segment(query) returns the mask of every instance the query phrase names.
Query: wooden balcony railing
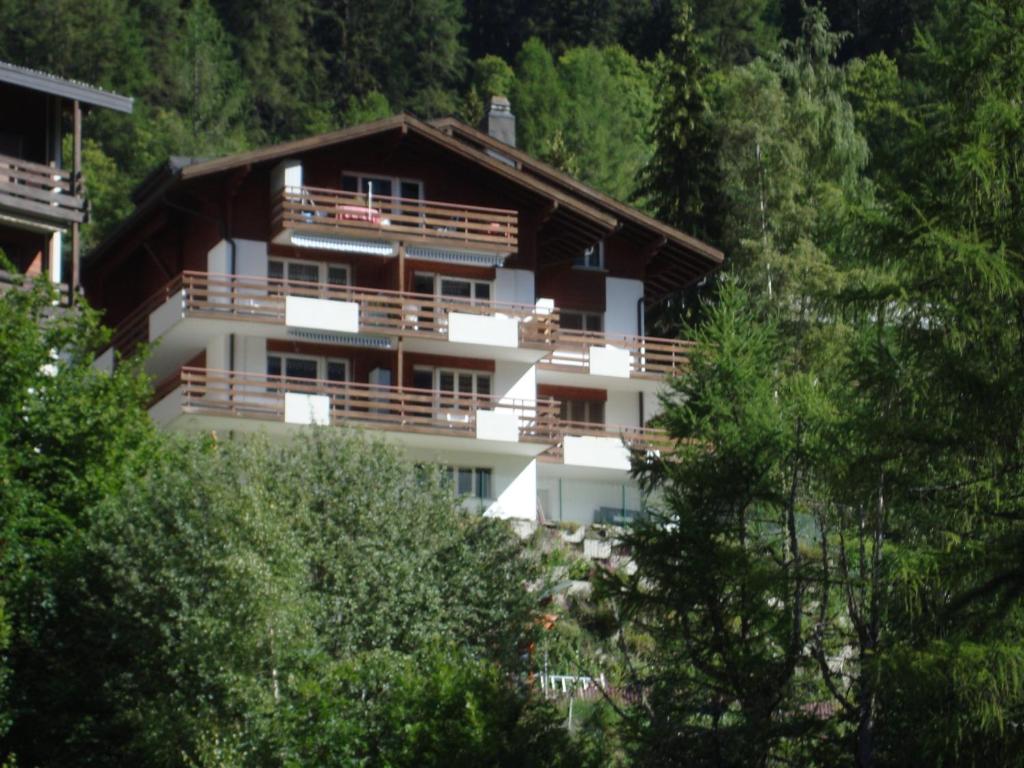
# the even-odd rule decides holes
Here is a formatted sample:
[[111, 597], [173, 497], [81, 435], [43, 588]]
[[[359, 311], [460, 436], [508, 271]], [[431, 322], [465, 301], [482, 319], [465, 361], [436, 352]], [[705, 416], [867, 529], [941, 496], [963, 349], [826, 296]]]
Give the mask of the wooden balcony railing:
[[359, 303], [359, 327], [361, 333], [427, 338], [446, 338], [449, 314], [455, 312], [486, 316], [502, 316], [519, 319], [520, 345], [535, 348], [553, 348], [558, 332], [558, 312], [539, 312], [534, 306], [474, 300], [461, 300], [431, 295], [266, 278], [184, 272], [147, 300], [120, 323], [112, 341], [113, 346], [126, 356], [140, 343], [148, 339], [148, 319], [152, 311], [183, 289], [183, 312], [192, 316], [259, 322], [284, 325], [286, 317], [286, 296], [294, 296]]
[[540, 456], [542, 460], [560, 463], [564, 457], [564, 446], [563, 439], [568, 436], [579, 437], [586, 436], [620, 438], [630, 449], [650, 452], [657, 451], [667, 454], [673, 450], [674, 442], [663, 429], [652, 427], [629, 427], [559, 419], [557, 425], [559, 436], [559, 442]]
[[[15, 289], [22, 290], [30, 290], [33, 282], [33, 278], [10, 272], [0, 269], [0, 295], [9, 290]], [[70, 298], [69, 286], [65, 283], [52, 284], [58, 295], [57, 302], [59, 306], [65, 306], [69, 304]]]
[[49, 222], [65, 223], [82, 222], [86, 219], [86, 206], [83, 198], [80, 179], [74, 179], [71, 171], [40, 164], [5, 155], [0, 155], [0, 208], [31, 218], [43, 219]]
[[311, 187], [282, 189], [273, 203], [273, 237], [287, 230], [313, 235], [377, 239], [489, 252], [511, 253], [517, 250], [518, 216], [514, 210], [479, 207], [403, 198], [380, 196]]
[[608, 345], [627, 350], [631, 357], [631, 378], [659, 380], [687, 365], [694, 342], [683, 340], [633, 336], [617, 337], [595, 332], [572, 331], [560, 330], [555, 350], [539, 364], [544, 368], [565, 372], [588, 373], [590, 365], [590, 348]]
[[[545, 444], [554, 443], [557, 438], [557, 409], [554, 400], [523, 400], [482, 396], [472, 396], [421, 389], [392, 387], [350, 382], [336, 382], [184, 367], [177, 377], [182, 389], [182, 408], [184, 413], [245, 418], [268, 421], [283, 421], [285, 417], [285, 393], [325, 396], [329, 398], [330, 424], [358, 426], [371, 429], [475, 438], [477, 413], [482, 410], [507, 410], [517, 414], [520, 441]], [[174, 388], [165, 383], [159, 389], [164, 395]]]

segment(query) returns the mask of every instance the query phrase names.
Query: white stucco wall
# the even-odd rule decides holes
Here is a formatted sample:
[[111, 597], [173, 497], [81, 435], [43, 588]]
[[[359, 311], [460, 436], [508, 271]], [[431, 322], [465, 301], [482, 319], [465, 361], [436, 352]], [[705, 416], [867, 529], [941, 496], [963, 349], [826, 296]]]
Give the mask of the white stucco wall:
[[534, 365], [526, 363], [510, 361], [496, 361], [493, 382], [493, 393], [500, 398], [533, 400], [536, 398], [536, 369]]
[[533, 272], [525, 270], [498, 268], [495, 275], [495, 286], [494, 295], [495, 301], [508, 303], [535, 304], [535, 285]]
[[465, 502], [467, 509], [479, 511], [491, 516], [532, 520], [536, 518], [537, 479], [536, 460], [526, 457], [454, 451], [433, 451], [422, 449], [408, 449], [406, 455], [412, 461], [447, 465], [457, 467], [483, 467], [492, 469], [492, 492], [494, 497], [481, 507], [479, 500], [468, 497]]
[[[639, 401], [637, 392], [609, 390], [607, 394], [607, 399], [605, 405], [605, 423], [610, 425], [623, 426], [639, 426]], [[645, 413], [645, 419], [650, 417]]]
[[606, 297], [605, 332], [609, 335], [639, 335], [637, 324], [637, 303], [643, 296], [643, 281], [622, 278], [606, 277]]
[[[236, 274], [263, 278], [267, 276], [268, 251], [266, 242], [235, 238], [235, 261], [234, 268]], [[229, 274], [231, 270], [231, 252], [230, 245], [225, 240], [221, 240], [208, 251], [207, 262], [207, 271], [213, 274]]]
[[213, 370], [228, 370], [229, 366], [229, 336], [225, 335], [213, 339], [207, 344], [206, 355], [206, 368]]
[[254, 277], [266, 278], [268, 269], [268, 248], [266, 242], [240, 239], [235, 239], [236, 251], [236, 274]]
[[236, 346], [235, 353], [235, 371], [262, 374], [266, 374], [266, 338], [236, 336], [235, 342]]
[[278, 192], [284, 187], [293, 188], [297, 188], [303, 186], [303, 168], [300, 160], [294, 158], [290, 158], [282, 161], [275, 166], [271, 173], [271, 194]]

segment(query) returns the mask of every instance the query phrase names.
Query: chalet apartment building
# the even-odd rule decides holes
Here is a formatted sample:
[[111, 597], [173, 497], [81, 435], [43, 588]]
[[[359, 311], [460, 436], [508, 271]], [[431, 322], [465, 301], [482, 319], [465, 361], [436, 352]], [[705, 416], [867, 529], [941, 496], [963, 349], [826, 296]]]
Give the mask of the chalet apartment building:
[[[130, 114], [134, 105], [131, 99], [77, 82], [0, 61], [0, 248], [19, 273], [30, 275], [45, 273], [58, 285], [77, 287], [80, 259], [79, 228], [88, 215], [81, 163], [82, 115], [89, 108], [105, 108]], [[71, 158], [64, 158], [63, 139], [70, 128]], [[10, 276], [0, 265], [0, 291], [10, 282]]]
[[658, 411], [657, 393], [666, 376], [687, 360], [687, 342], [644, 337], [644, 306], [699, 279], [722, 261], [718, 251], [594, 190], [514, 149], [514, 118], [504, 100], [494, 100], [485, 133], [451, 119], [427, 123], [404, 114], [315, 137], [213, 160], [173, 158], [136, 189], [136, 210], [84, 261], [83, 282], [87, 297], [115, 329], [113, 343], [97, 364], [114, 365], [114, 351], [128, 355], [141, 342], [156, 343], [146, 365], [156, 384], [151, 416], [166, 429], [230, 433], [260, 430], [283, 436], [311, 424], [357, 427], [401, 445], [412, 460], [446, 466], [467, 505], [498, 517], [616, 523], [640, 510], [639, 492], [629, 477], [628, 445], [656, 451], [665, 438], [645, 424]]

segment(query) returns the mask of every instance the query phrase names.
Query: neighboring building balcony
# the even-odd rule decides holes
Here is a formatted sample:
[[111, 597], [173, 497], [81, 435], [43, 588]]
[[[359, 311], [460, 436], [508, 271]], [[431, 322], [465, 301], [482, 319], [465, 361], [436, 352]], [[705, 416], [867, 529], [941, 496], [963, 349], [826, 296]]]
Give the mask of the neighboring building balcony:
[[559, 436], [558, 442], [539, 457], [546, 466], [545, 473], [578, 478], [608, 479], [610, 473], [620, 473], [624, 476], [631, 470], [631, 451], [638, 451], [658, 455], [670, 453], [674, 443], [664, 430], [652, 427], [632, 427], [569, 421], [560, 418], [557, 425]]
[[5, 155], [0, 155], [0, 219], [15, 222], [27, 228], [48, 231], [66, 228], [73, 223], [83, 223], [86, 217], [86, 206], [82, 193], [80, 180], [74, 179], [71, 171], [40, 164]]
[[[564, 329], [559, 332], [555, 349], [538, 364], [538, 381], [551, 384], [579, 384], [588, 385], [599, 384], [609, 389], [632, 389], [655, 392], [666, 378], [686, 366], [695, 343], [691, 341], [637, 336], [621, 337], [610, 336], [597, 332], [584, 332]], [[583, 384], [580, 376], [586, 376], [588, 384]]]
[[406, 446], [536, 456], [557, 442], [557, 409], [554, 400], [524, 400], [348, 382], [338, 382], [186, 367], [158, 386], [150, 412], [159, 425], [182, 429], [235, 430], [265, 429], [269, 432], [281, 432], [303, 425], [336, 425], [384, 432]]
[[[439, 252], [455, 251], [503, 256], [516, 252], [518, 241], [518, 218], [517, 211], [395, 197], [382, 196], [311, 187], [284, 187], [273, 200], [272, 240], [276, 243], [300, 247], [370, 253], [385, 256], [395, 255], [397, 243]], [[430, 254], [410, 252], [410, 256], [430, 258]], [[470, 256], [466, 263], [474, 263]]]
[[[0, 295], [4, 294], [6, 291], [15, 289], [22, 290], [30, 290], [32, 286], [32, 278], [19, 274], [10, 272], [0, 269]], [[68, 285], [64, 283], [52, 284], [57, 293], [57, 304], [61, 306], [68, 306], [70, 299], [70, 293]]]
[[111, 347], [128, 356], [140, 343], [160, 341], [149, 362], [150, 371], [161, 377], [176, 369], [183, 359], [205, 348], [210, 340], [228, 333], [392, 349], [396, 337], [402, 337], [405, 351], [536, 362], [554, 348], [558, 334], [558, 313], [544, 306], [523, 305], [281, 279], [184, 272], [119, 323]]

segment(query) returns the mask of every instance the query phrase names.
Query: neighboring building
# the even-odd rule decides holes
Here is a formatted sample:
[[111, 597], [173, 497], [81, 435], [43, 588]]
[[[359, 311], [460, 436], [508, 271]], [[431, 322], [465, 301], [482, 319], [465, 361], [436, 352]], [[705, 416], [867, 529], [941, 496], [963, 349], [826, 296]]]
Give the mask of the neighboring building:
[[[85, 261], [86, 296], [116, 329], [113, 347], [126, 354], [143, 341], [158, 342], [147, 364], [157, 383], [152, 416], [167, 428], [219, 432], [262, 430], [282, 435], [310, 423], [359, 426], [404, 446], [411, 459], [450, 466], [457, 489], [490, 515], [609, 523], [640, 510], [639, 494], [628, 474], [628, 451], [622, 443], [655, 449], [663, 437], [644, 425], [658, 410], [656, 392], [668, 374], [687, 360], [687, 342], [643, 337], [643, 307], [705, 276], [722, 262], [720, 252], [554, 170], [488, 135], [450, 119], [428, 123], [401, 115], [345, 130], [214, 160], [175, 158], [144, 181], [136, 193], [136, 211]], [[508, 103], [492, 108], [490, 133], [515, 140]], [[101, 363], [113, 365], [109, 349]]]
[[[46, 272], [55, 283], [68, 283], [73, 290], [77, 287], [79, 263], [79, 227], [88, 217], [81, 168], [81, 129], [83, 109], [102, 107], [128, 113], [132, 112], [133, 100], [100, 89], [0, 61], [0, 247], [19, 272], [30, 275]], [[64, 235], [70, 230], [71, 239], [70, 272], [65, 275], [61, 255]], [[73, 151], [70, 164], [62, 157], [62, 145], [67, 123], [71, 126]], [[8, 275], [0, 271], [0, 283], [6, 283]]]

